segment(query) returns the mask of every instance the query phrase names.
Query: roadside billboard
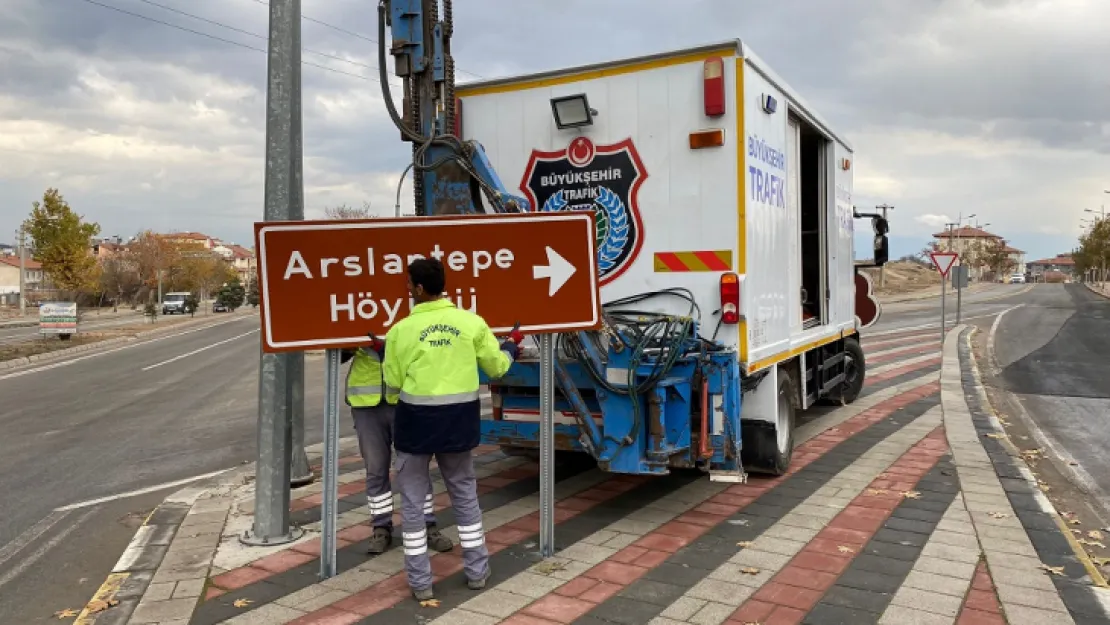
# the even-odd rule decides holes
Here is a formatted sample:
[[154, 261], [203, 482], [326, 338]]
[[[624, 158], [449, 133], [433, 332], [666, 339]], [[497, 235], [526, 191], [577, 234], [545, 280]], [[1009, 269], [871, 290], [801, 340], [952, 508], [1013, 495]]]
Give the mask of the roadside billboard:
[[78, 308], [76, 303], [70, 302], [44, 302], [39, 306], [40, 334], [76, 334], [78, 323]]

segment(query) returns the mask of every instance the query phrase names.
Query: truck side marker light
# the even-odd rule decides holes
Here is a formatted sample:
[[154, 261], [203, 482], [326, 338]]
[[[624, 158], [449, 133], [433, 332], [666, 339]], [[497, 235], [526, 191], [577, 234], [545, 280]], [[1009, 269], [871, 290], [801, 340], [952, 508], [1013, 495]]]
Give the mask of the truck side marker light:
[[725, 139], [725, 133], [724, 129], [711, 129], [707, 130], [701, 130], [689, 134], [689, 143], [690, 149], [698, 149], [710, 147], [720, 147], [724, 145]]

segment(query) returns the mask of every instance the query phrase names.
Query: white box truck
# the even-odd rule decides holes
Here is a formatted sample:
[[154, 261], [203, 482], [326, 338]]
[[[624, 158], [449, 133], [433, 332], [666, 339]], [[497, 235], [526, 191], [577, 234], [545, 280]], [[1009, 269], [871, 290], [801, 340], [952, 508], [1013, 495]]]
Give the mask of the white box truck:
[[[673, 364], [669, 379], [689, 375], [689, 388], [648, 389], [627, 372], [668, 348], [654, 342], [639, 347], [646, 360], [620, 366], [622, 345], [597, 343], [604, 371], [569, 372], [583, 400], [570, 397], [564, 380], [556, 440], [563, 449], [584, 449], [603, 459], [589, 429], [621, 444], [604, 464], [613, 471], [661, 473], [674, 466], [699, 466], [724, 479], [743, 475], [736, 451], [748, 469], [781, 475], [790, 462], [795, 412], [822, 400], [853, 402], [863, 386], [864, 362], [856, 331], [876, 321], [880, 311], [854, 258], [853, 155], [850, 144], [745, 45], [737, 40], [661, 54], [457, 86], [457, 133], [480, 143], [507, 187], [517, 183], [534, 210], [594, 210], [597, 216], [598, 259], [603, 299], [616, 325], [624, 308], [674, 319], [693, 317], [698, 334], [677, 356], [679, 362], [702, 344], [718, 360], [687, 369]], [[535, 447], [535, 376], [525, 370], [493, 386], [493, 419], [484, 426], [485, 440], [510, 448]], [[886, 261], [886, 221], [870, 214], [876, 233], [875, 267]], [[561, 341], [561, 354], [569, 363], [582, 362], [583, 340]], [[631, 407], [612, 398], [623, 387]], [[667, 414], [673, 400], [679, 402], [677, 420]]]

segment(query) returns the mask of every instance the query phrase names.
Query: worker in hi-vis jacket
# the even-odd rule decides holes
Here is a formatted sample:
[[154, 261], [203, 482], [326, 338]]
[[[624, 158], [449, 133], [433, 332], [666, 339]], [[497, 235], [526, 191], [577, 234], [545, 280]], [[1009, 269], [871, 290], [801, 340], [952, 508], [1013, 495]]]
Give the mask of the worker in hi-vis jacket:
[[[373, 532], [369, 540], [368, 554], [383, 554], [392, 543], [393, 515], [393, 495], [390, 478], [395, 408], [398, 398], [397, 391], [385, 392], [382, 365], [385, 343], [380, 338], [371, 338], [370, 345], [353, 350], [342, 350], [341, 362], [352, 360], [347, 376], [345, 394], [346, 402], [351, 408], [360, 451], [366, 471], [366, 493]], [[430, 483], [422, 505], [430, 548], [440, 552], [447, 552], [453, 548], [453, 543], [437, 529]]]
[[483, 589], [490, 575], [489, 557], [485, 542], [471, 452], [480, 442], [479, 367], [494, 380], [505, 375], [516, 358], [523, 335], [515, 329], [508, 340], [500, 343], [482, 317], [457, 307], [450, 299], [444, 298], [445, 272], [440, 260], [418, 259], [408, 266], [408, 287], [415, 304], [408, 317], [394, 325], [387, 334], [384, 367], [386, 393], [398, 393], [395, 418], [396, 484], [401, 493], [404, 553], [407, 578], [415, 598], [421, 602], [433, 598], [432, 573], [427, 552], [430, 540], [421, 508], [430, 483], [429, 464], [434, 455], [454, 508], [465, 573], [470, 589]]

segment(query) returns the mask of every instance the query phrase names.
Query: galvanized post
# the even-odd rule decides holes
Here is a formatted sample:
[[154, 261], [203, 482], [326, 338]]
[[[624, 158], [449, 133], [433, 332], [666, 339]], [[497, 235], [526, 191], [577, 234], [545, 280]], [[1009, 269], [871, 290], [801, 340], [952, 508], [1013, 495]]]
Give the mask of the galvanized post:
[[960, 271], [955, 274], [954, 279], [957, 297], [957, 308], [955, 325], [959, 325], [961, 321], [962, 293], [964, 285], [964, 275], [963, 271]]
[[[290, 484], [295, 487], [310, 484], [314, 479], [304, 447], [305, 436], [304, 375], [304, 352], [294, 352], [281, 355], [288, 359], [287, 380], [291, 397], [290, 405], [292, 429], [292, 440]], [[289, 220], [304, 220], [302, 103], [301, 90], [301, 19], [293, 21], [293, 97], [291, 107], [292, 156], [293, 162]]]
[[336, 575], [336, 548], [338, 456], [338, 417], [336, 396], [338, 389], [340, 349], [327, 349], [326, 354], [324, 436], [323, 441], [323, 482], [321, 519], [322, 531], [320, 554], [320, 577], [326, 579]]
[[[255, 492], [255, 514], [253, 527], [240, 537], [242, 543], [252, 545], [273, 545], [293, 541], [304, 533], [298, 528], [290, 528], [289, 508], [292, 435], [289, 359], [275, 354], [261, 353], [259, 373], [258, 453]], [[288, 220], [293, 216], [292, 187], [294, 180], [293, 101], [301, 96], [294, 69], [299, 63], [299, 46], [295, 43], [296, 27], [300, 21], [300, 0], [271, 0], [269, 22], [265, 187], [264, 221]]]
[[555, 356], [553, 334], [543, 334], [539, 336], [540, 350], [540, 430], [539, 434], [540, 452], [540, 554], [543, 559], [553, 556], [555, 551], [554, 526], [554, 401], [554, 360]]
[[942, 285], [941, 294], [941, 342], [942, 350], [946, 331], [945, 333], [946, 315], [946, 277], [942, 272], [941, 277], [941, 287]]

